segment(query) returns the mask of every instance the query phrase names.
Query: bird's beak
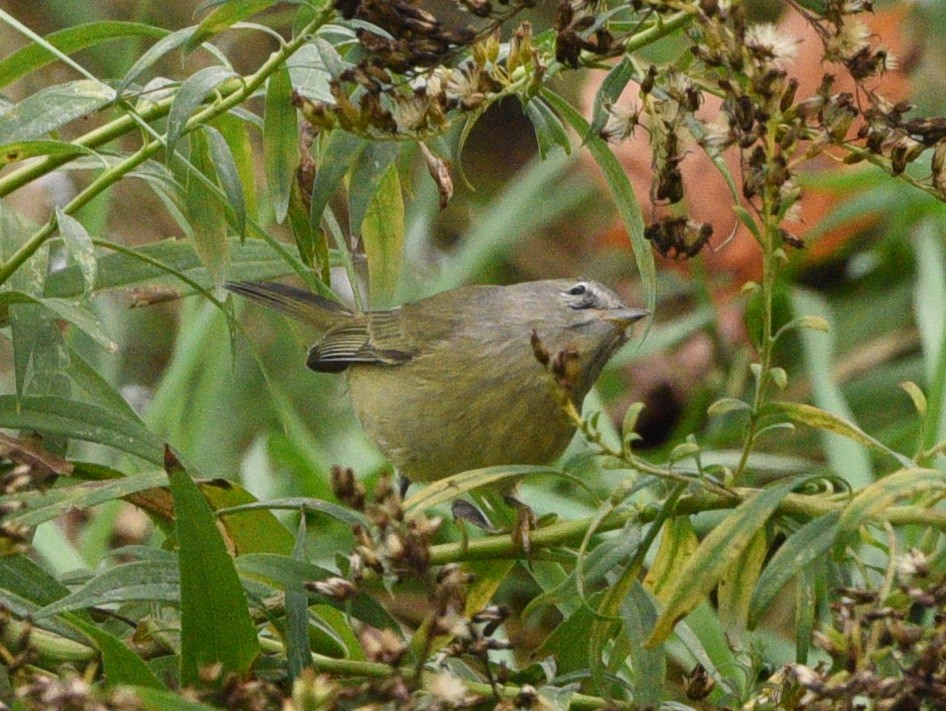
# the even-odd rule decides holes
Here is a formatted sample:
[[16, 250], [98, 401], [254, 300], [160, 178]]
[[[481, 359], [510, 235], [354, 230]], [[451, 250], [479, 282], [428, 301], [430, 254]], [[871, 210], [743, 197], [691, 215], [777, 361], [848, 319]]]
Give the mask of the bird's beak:
[[646, 309], [634, 308], [622, 308], [618, 309], [610, 309], [602, 314], [602, 320], [613, 324], [622, 331], [626, 330], [629, 326], [635, 322], [651, 315], [650, 311]]

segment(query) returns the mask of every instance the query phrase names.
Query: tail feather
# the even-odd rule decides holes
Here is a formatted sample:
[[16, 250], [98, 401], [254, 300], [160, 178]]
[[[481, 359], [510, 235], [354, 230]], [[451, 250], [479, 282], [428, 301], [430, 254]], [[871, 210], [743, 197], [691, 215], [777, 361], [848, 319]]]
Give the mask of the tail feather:
[[225, 284], [226, 289], [303, 322], [309, 323], [323, 330], [327, 330], [342, 321], [352, 316], [352, 312], [339, 303], [313, 293], [283, 284], [270, 282], [229, 282]]

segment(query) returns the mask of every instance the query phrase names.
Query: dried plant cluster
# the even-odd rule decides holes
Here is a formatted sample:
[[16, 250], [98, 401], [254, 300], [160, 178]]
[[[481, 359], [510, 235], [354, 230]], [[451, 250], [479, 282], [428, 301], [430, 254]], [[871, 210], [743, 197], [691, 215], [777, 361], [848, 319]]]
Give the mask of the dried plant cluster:
[[814, 642], [830, 656], [831, 662], [813, 667], [793, 663], [774, 674], [767, 685], [751, 702], [751, 708], [793, 711], [828, 711], [851, 708], [870, 708], [879, 711], [911, 711], [917, 709], [942, 709], [946, 699], [946, 578], [930, 575], [929, 562], [921, 552], [913, 550], [898, 557], [894, 563], [895, 584], [889, 589], [844, 588], [837, 591], [839, 597], [831, 606], [832, 626], [815, 633]]
[[[445, 133], [457, 122], [476, 117], [499, 97], [517, 95], [524, 103], [537, 100], [547, 79], [569, 68], [606, 66], [607, 59], [625, 56], [605, 82], [593, 124], [607, 141], [620, 142], [642, 129], [648, 133], [653, 163], [652, 204], [666, 208], [682, 202], [686, 194], [681, 164], [698, 145], [718, 160], [731, 147], [738, 152], [742, 191], [733, 200], [748, 203], [761, 223], [790, 220], [801, 194], [796, 179], [798, 166], [824, 153], [849, 163], [870, 159], [897, 176], [932, 147], [930, 177], [916, 181], [941, 197], [946, 196], [946, 119], [907, 118], [913, 107], [906, 102], [892, 103], [876, 92], [872, 85], [897, 60], [874, 42], [858, 15], [873, 10], [868, 0], [828, 0], [819, 14], [792, 2], [793, 10], [803, 14], [822, 41], [824, 66], [850, 75], [856, 82], [856, 93], [834, 90], [835, 76], [827, 72], [813, 96], [798, 96], [799, 83], [786, 66], [797, 50], [797, 41], [772, 24], [748, 24], [742, 4], [723, 0], [636, 0], [622, 5], [586, 0], [558, 1], [554, 28], [535, 37], [530, 22], [523, 22], [502, 42], [509, 21], [537, 2], [456, 2], [481, 21], [478, 27], [451, 28], [413, 2], [348, 1], [335, 3], [341, 13], [379, 28], [356, 31], [364, 56], [353, 66], [337, 56], [330, 67], [332, 103], [295, 98], [316, 132], [337, 127], [377, 140], [429, 140]], [[691, 258], [709, 243], [714, 227], [674, 213], [654, 219], [645, 234], [659, 254], [679, 259]], [[643, 31], [657, 29], [670, 19], [683, 21], [690, 43], [690, 61], [659, 69], [636, 61], [624, 53], [638, 41]], [[723, 100], [719, 116], [708, 120], [701, 111], [707, 94]], [[618, 95], [633, 78], [639, 86], [637, 102], [618, 102]], [[803, 246], [803, 239], [779, 226], [780, 244], [795, 248]], [[444, 170], [442, 161], [434, 161], [432, 172]]]

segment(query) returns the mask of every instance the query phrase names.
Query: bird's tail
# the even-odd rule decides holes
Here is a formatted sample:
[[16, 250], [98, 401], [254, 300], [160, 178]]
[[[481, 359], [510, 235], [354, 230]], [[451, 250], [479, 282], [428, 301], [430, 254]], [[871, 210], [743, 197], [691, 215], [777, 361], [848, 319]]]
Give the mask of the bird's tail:
[[269, 282], [229, 282], [224, 285], [228, 290], [280, 312], [300, 321], [311, 324], [324, 332], [352, 317], [353, 313], [341, 304], [313, 293], [282, 284]]

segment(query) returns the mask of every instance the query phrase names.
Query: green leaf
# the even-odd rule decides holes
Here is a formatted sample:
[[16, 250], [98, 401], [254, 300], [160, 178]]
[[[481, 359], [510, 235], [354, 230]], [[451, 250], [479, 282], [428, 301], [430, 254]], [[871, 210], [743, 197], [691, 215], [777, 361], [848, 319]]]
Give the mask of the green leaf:
[[814, 519], [802, 527], [783, 544], [765, 567], [759, 578], [749, 606], [748, 629], [754, 629], [771, 606], [777, 594], [790, 579], [805, 569], [832, 547], [836, 539], [841, 512], [836, 511]]
[[899, 500], [922, 494], [940, 494], [946, 487], [946, 474], [937, 470], [914, 467], [907, 467], [882, 478], [858, 492], [843, 510], [838, 525], [839, 532], [843, 534], [855, 532], [860, 526], [872, 521], [879, 514]]
[[669, 518], [663, 526], [661, 541], [656, 555], [644, 580], [644, 587], [663, 603], [670, 597], [675, 574], [685, 566], [698, 548], [699, 542], [690, 519], [684, 516]]
[[360, 137], [337, 128], [330, 133], [321, 153], [317, 172], [313, 182], [309, 216], [309, 220], [314, 232], [319, 229], [322, 217], [329, 200], [350, 168], [369, 143]]
[[166, 463], [175, 509], [177, 538], [179, 545], [181, 612], [181, 679], [183, 684], [200, 685], [200, 670], [208, 665], [220, 663], [223, 673], [245, 674], [259, 654], [259, 644], [243, 590], [234, 565], [218, 528], [213, 511], [189, 475], [167, 450]]
[[91, 238], [85, 228], [79, 221], [67, 214], [57, 207], [56, 212], [56, 218], [60, 234], [67, 249], [77, 264], [84, 277], [85, 285], [83, 292], [83, 297], [88, 299], [94, 288], [97, 269], [94, 246]]
[[398, 286], [403, 259], [405, 232], [404, 205], [397, 165], [391, 165], [380, 182], [379, 188], [370, 202], [362, 226], [362, 233], [368, 265], [370, 302], [374, 307], [390, 305]]
[[45, 491], [38, 490], [19, 493], [0, 497], [0, 507], [18, 502], [24, 505], [22, 509], [13, 511], [4, 518], [5, 523], [32, 526], [57, 518], [64, 510], [86, 509], [142, 491], [161, 486], [166, 483], [166, 474], [162, 471], [152, 471], [111, 480], [83, 482], [76, 484], [56, 487]]
[[98, 81], [83, 79], [48, 87], [30, 95], [4, 114], [0, 115], [0, 145], [15, 142], [26, 141], [42, 137], [81, 117], [89, 115], [114, 100], [115, 92], [107, 85]]
[[444, 502], [450, 501], [471, 490], [509, 480], [517, 480], [525, 476], [535, 474], [552, 474], [557, 472], [553, 468], [531, 465], [516, 465], [488, 467], [461, 473], [431, 483], [404, 501], [404, 508], [407, 513], [424, 511]]
[[55, 140], [32, 140], [4, 144], [0, 146], [0, 167], [33, 157], [42, 156], [53, 156], [66, 157], [76, 155], [93, 155], [92, 151], [84, 146]]
[[194, 34], [188, 42], [188, 46], [192, 49], [217, 34], [228, 29], [235, 24], [274, 5], [279, 0], [230, 0], [212, 10], [199, 24]]
[[38, 298], [19, 291], [7, 290], [0, 293], [0, 312], [10, 305], [17, 304], [35, 304], [48, 310], [57, 318], [64, 320], [74, 325], [84, 332], [108, 351], [114, 353], [118, 351], [118, 346], [105, 332], [101, 324], [93, 313], [87, 309], [64, 299], [54, 298]]
[[625, 634], [629, 643], [631, 666], [633, 674], [634, 702], [637, 708], [660, 709], [664, 696], [664, 686], [667, 670], [666, 651], [660, 646], [651, 649], [642, 645], [648, 633], [654, 626], [658, 617], [658, 607], [653, 597], [639, 582], [635, 582], [620, 608]]
[[576, 109], [559, 96], [544, 88], [542, 93], [556, 111], [574, 128], [577, 133], [588, 137], [586, 145], [600, 168], [614, 198], [617, 209], [631, 241], [635, 259], [641, 279], [647, 307], [653, 312], [656, 302], [656, 267], [652, 249], [644, 234], [644, 225], [643, 214], [627, 174], [607, 144], [597, 136], [588, 136], [589, 127]]
[[711, 404], [707, 410], [708, 416], [720, 416], [734, 412], [747, 412], [751, 411], [751, 406], [744, 401], [734, 398], [722, 398]]
[[567, 155], [571, 153], [571, 144], [567, 133], [560, 120], [542, 98], [534, 97], [523, 105], [524, 110], [533, 126], [538, 145], [540, 158], [544, 160], [553, 148], [558, 147], [562, 148]]
[[131, 689], [148, 711], [219, 711], [218, 707], [208, 705], [183, 698], [179, 693], [152, 688], [138, 688]]
[[68, 374], [73, 383], [79, 389], [76, 398], [90, 402], [112, 412], [118, 416], [129, 420], [141, 422], [141, 418], [119, 391], [92, 367], [78, 351], [71, 347], [68, 352], [69, 362]]
[[357, 525], [367, 526], [367, 520], [364, 514], [333, 503], [314, 498], [298, 497], [292, 497], [255, 502], [216, 510], [218, 516], [224, 516], [243, 511], [263, 509], [272, 510], [293, 510], [308, 513], [319, 513], [324, 514], [348, 526]]
[[177, 602], [181, 594], [177, 562], [155, 561], [141, 561], [118, 565], [107, 569], [95, 576], [74, 592], [47, 605], [36, 613], [37, 619], [75, 610], [131, 601]]
[[218, 130], [211, 126], [204, 126], [209, 141], [210, 155], [214, 172], [223, 191], [226, 196], [228, 204], [235, 216], [235, 230], [240, 237], [245, 239], [247, 214], [246, 205], [244, 200], [243, 187], [238, 171], [237, 164], [226, 140]]
[[188, 214], [194, 229], [194, 241], [201, 260], [213, 278], [215, 285], [220, 286], [228, 279], [229, 251], [229, 243], [227, 239], [227, 225], [223, 206], [215, 191], [208, 186], [207, 182], [216, 185], [216, 173], [208, 143], [207, 134], [203, 128], [191, 134], [190, 162], [196, 172], [187, 172], [187, 200]]
[[165, 55], [185, 43], [196, 32], [196, 27], [187, 27], [163, 37], [139, 57], [128, 71], [117, 88], [117, 95], [122, 96], [135, 80], [145, 71]]
[[391, 167], [400, 153], [400, 145], [389, 142], [380, 142], [367, 145], [359, 154], [353, 165], [349, 182], [349, 222], [354, 235], [361, 235], [364, 222], [372, 202], [384, 183]]
[[291, 189], [299, 162], [299, 136], [296, 110], [292, 103], [292, 85], [288, 68], [283, 66], [273, 73], [268, 80], [265, 102], [263, 140], [264, 165], [268, 190], [274, 209], [277, 223], [283, 223], [287, 214]]
[[[210, 481], [202, 481], [198, 484], [202, 493], [216, 513], [234, 548], [237, 555], [252, 553], [272, 553], [287, 554], [292, 551], [294, 539], [292, 533], [269, 511], [254, 507], [258, 502], [255, 497], [239, 485], [224, 479], [215, 479]], [[229, 512], [222, 516], [223, 511]]]
[[724, 573], [747, 549], [756, 533], [763, 527], [782, 500], [801, 482], [798, 478], [762, 491], [742, 503], [707, 535], [683, 568], [676, 571], [664, 608], [645, 646], [652, 647], [664, 642], [673, 630], [674, 626], [707, 597]]
[[[165, 37], [169, 34], [167, 30], [142, 23], [114, 21], [103, 21], [82, 24], [51, 33], [44, 38], [51, 46], [63, 53], [70, 54], [106, 42], [126, 38], [140, 37], [158, 39]], [[56, 55], [43, 46], [31, 44], [12, 53], [0, 60], [0, 88], [57, 60]]]
[[918, 227], [915, 245], [917, 276], [914, 293], [914, 303], [915, 319], [920, 332], [927, 385], [929, 417], [923, 428], [923, 447], [927, 450], [946, 435], [946, 277], [943, 272], [946, 267], [942, 244], [942, 228], [938, 221], [926, 220]]
[[730, 639], [734, 641], [742, 641], [746, 630], [750, 604], [767, 552], [767, 543], [765, 529], [760, 529], [752, 538], [745, 551], [720, 578], [717, 589], [718, 609], [720, 620]]
[[[872, 438], [863, 439], [857, 433], [863, 434], [853, 423], [853, 415], [833, 374], [833, 355], [834, 345], [832, 335], [806, 329], [800, 332], [807, 374], [812, 383], [812, 397], [815, 403], [833, 423], [830, 427], [820, 418], [821, 425], [812, 425], [824, 430], [822, 437], [826, 454], [831, 467], [855, 488], [869, 484], [874, 478], [873, 468], [867, 451], [863, 445], [870, 447], [880, 444]], [[830, 324], [831, 316], [830, 308], [825, 300], [816, 294], [796, 288], [790, 295], [793, 311], [800, 316], [817, 316]], [[899, 456], [881, 445], [881, 449], [903, 463]]]
[[606, 125], [609, 117], [608, 108], [616, 102], [632, 77], [634, 72], [634, 64], [630, 57], [625, 55], [618, 64], [611, 68], [596, 92], [592, 112], [592, 120], [588, 130], [588, 136], [597, 136]]
[[[892, 450], [882, 443], [864, 432], [855, 425], [831, 413], [814, 406], [806, 404], [776, 401], [771, 403], [765, 407], [765, 414], [779, 413], [797, 423], [824, 430], [844, 437], [862, 445], [868, 446], [895, 459], [903, 466], [907, 466], [911, 463], [908, 458]], [[846, 470], [844, 461], [839, 461], [839, 473], [843, 474]]]
[[143, 660], [119, 639], [98, 626], [72, 615], [66, 615], [64, 619], [90, 639], [101, 654], [106, 686], [130, 685], [160, 689], [168, 688], [155, 675]]
[[[312, 662], [308, 630], [309, 624], [308, 598], [302, 581], [285, 586], [285, 598], [286, 620], [285, 624], [286, 654], [290, 679], [295, 680]], [[293, 560], [305, 561], [305, 545], [307, 534], [305, 516], [300, 516], [300, 520], [293, 552]]]
[[796, 584], [795, 607], [795, 632], [796, 662], [806, 665], [816, 621], [817, 603], [817, 572], [808, 566], [799, 571]]
[[154, 463], [162, 462], [163, 441], [137, 422], [129, 420], [99, 406], [54, 396], [29, 396], [20, 398], [10, 395], [0, 396], [0, 427], [35, 431], [47, 435], [57, 435], [102, 444], [134, 455]]
[[178, 89], [167, 118], [166, 153], [169, 158], [173, 155], [178, 141], [185, 131], [188, 122], [194, 112], [214, 89], [227, 80], [237, 76], [232, 69], [218, 65], [212, 65], [198, 70], [189, 76]]
[[[251, 124], [249, 118], [245, 119], [240, 115], [230, 112], [217, 117], [213, 122], [213, 126], [220, 131], [226, 142], [230, 153], [233, 158], [242, 189], [240, 191], [244, 201], [246, 215], [253, 220], [259, 220], [258, 196], [256, 183], [257, 169], [254, 148], [250, 138], [249, 131]], [[262, 121], [258, 127], [262, 128]]]
[[[172, 282], [175, 277], [195, 282], [204, 287], [213, 287], [213, 282], [192, 241], [169, 239], [150, 244], [101, 255], [97, 259], [98, 270], [95, 291]], [[243, 244], [236, 238], [230, 238], [227, 251], [231, 254], [229, 274], [231, 279], [239, 281], [261, 281], [288, 275], [292, 270], [273, 247], [262, 240], [249, 239]], [[81, 296], [84, 286], [83, 276], [77, 267], [71, 266], [48, 276], [44, 291], [48, 297], [77, 298]]]

